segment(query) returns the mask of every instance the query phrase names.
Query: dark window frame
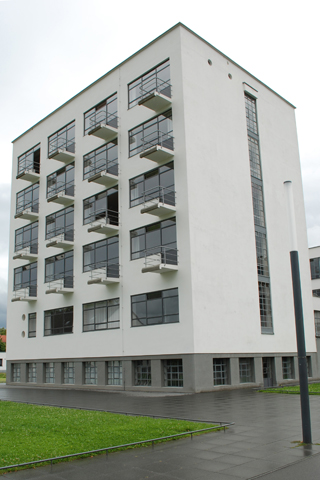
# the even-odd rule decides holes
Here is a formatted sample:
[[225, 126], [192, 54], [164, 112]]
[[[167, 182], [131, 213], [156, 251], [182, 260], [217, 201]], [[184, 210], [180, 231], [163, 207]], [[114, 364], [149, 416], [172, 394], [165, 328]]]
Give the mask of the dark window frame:
[[[46, 195], [47, 199], [52, 197], [60, 192], [64, 192], [67, 196], [74, 196], [74, 189], [75, 185], [74, 181], [75, 165], [73, 161], [72, 163], [68, 164], [47, 176]], [[70, 179], [67, 177], [71, 177]]]
[[[45, 238], [46, 240], [62, 235], [64, 236], [64, 240], [70, 241], [74, 241], [74, 206], [72, 205], [46, 216], [46, 231]], [[72, 223], [66, 225], [67, 214], [68, 215], [73, 213], [72, 217]], [[63, 217], [63, 226], [59, 227], [56, 226], [57, 220], [61, 219]], [[48, 226], [54, 224], [55, 227], [50, 231], [48, 231]]]
[[[179, 295], [178, 288], [173, 288], [164, 290], [145, 293], [131, 296], [131, 327], [133, 328], [146, 326], [179, 323]], [[169, 301], [167, 301], [168, 297], [170, 299], [175, 299], [172, 306]], [[154, 311], [158, 308], [159, 308], [155, 315]], [[171, 308], [173, 310], [168, 312]]]
[[[92, 130], [97, 125], [101, 124], [105, 124], [115, 128], [119, 127], [118, 126], [118, 101], [117, 92], [115, 92], [88, 110], [84, 114], [84, 136], [86, 136], [90, 130]], [[116, 110], [109, 112], [108, 106], [109, 106], [115, 101], [116, 103]], [[91, 117], [94, 117], [92, 123], [90, 120]], [[105, 112], [102, 111], [105, 106]]]
[[145, 360], [133, 360], [134, 385], [137, 386], [151, 386], [152, 384], [151, 360], [150, 360], [145, 359]]
[[310, 260], [310, 266], [311, 278], [312, 280], [320, 278], [320, 257], [316, 257], [311, 259]]
[[[64, 279], [64, 288], [73, 288], [74, 280], [73, 282], [74, 260], [74, 250], [69, 251], [46, 258], [45, 259], [45, 283], [49, 283], [57, 280]], [[47, 269], [49, 265], [53, 265], [54, 272], [51, 274], [47, 273]], [[72, 258], [72, 268], [66, 268], [66, 262]], [[63, 269], [60, 271], [56, 272], [58, 266], [59, 268], [61, 264], [57, 265], [63, 259]]]
[[[31, 209], [31, 212], [38, 213], [39, 211], [39, 181], [33, 184], [20, 191], [16, 195], [16, 215], [24, 211], [29, 208]], [[30, 192], [31, 200], [26, 201], [26, 197]]]
[[[25, 289], [29, 289], [29, 297], [37, 297], [37, 262], [33, 263], [29, 264], [18, 267], [14, 269], [13, 282], [13, 290], [15, 291]], [[18, 282], [18, 275], [21, 275], [21, 279]]]
[[[73, 319], [74, 315], [73, 306], [68, 306], [70, 307], [65, 307], [54, 309], [44, 311], [44, 336], [51, 336], [65, 334], [73, 334]], [[46, 326], [48, 320], [50, 323], [50, 327]], [[70, 317], [72, 314], [72, 320]]]
[[[16, 230], [15, 231], [15, 247], [14, 251], [17, 252], [26, 248], [30, 247], [30, 253], [34, 254], [38, 254], [38, 236], [39, 224], [38, 220], [28, 224]], [[18, 243], [18, 237], [22, 235], [22, 240]], [[30, 237], [25, 240], [24, 241], [24, 237]]]
[[[130, 200], [130, 209], [138, 205], [143, 204], [145, 200], [150, 200], [154, 198], [159, 198], [162, 203], [174, 206], [175, 204], [175, 192], [174, 169], [174, 161], [169, 162], [169, 163], [162, 165], [157, 168], [150, 170], [129, 180]], [[162, 185], [162, 180], [168, 173], [169, 171], [172, 176], [172, 184], [166, 186]], [[158, 184], [150, 188], [148, 186], [148, 181], [151, 177]], [[137, 196], [133, 199], [133, 193], [136, 186], [138, 191]]]
[[[117, 186], [105, 190], [89, 197], [85, 198], [83, 201], [83, 225], [89, 224], [104, 218], [109, 220], [111, 225], [119, 225], [119, 198], [118, 187]], [[117, 211], [109, 209], [108, 206], [110, 199], [108, 202], [108, 196], [114, 195], [113, 202], [115, 198], [115, 194], [117, 194]], [[97, 203], [101, 201], [105, 197], [105, 203], [102, 209], [97, 207]], [[87, 217], [86, 215], [86, 210], [90, 211]], [[91, 208], [94, 211], [90, 212]]]
[[[172, 117], [172, 109], [168, 109], [167, 111], [157, 115], [128, 131], [129, 141], [129, 158], [143, 151], [156, 145], [160, 145], [170, 150], [174, 149], [172, 132], [173, 134]], [[137, 144], [133, 149], [132, 146], [135, 142]]]
[[[168, 58], [143, 74], [128, 84], [128, 109], [132, 108], [139, 103], [139, 100], [146, 96], [147, 96], [156, 91], [161, 93], [171, 99], [170, 59]], [[169, 76], [168, 80], [164, 80], [160, 78], [160, 73], [167, 68], [169, 69]], [[130, 94], [136, 89], [142, 89], [146, 91], [140, 95]], [[150, 85], [153, 80], [155, 77], [155, 86]], [[149, 84], [148, 88], [142, 88], [148, 85]], [[160, 87], [166, 84], [163, 88]]]
[[[82, 321], [83, 328], [83, 332], [88, 332], [106, 330], [112, 330], [120, 328], [120, 298], [111, 299], [95, 302], [91, 302], [83, 305], [82, 312], [83, 323]], [[85, 312], [92, 312], [93, 310], [94, 323], [85, 323]], [[109, 310], [114, 309], [114, 307], [117, 307], [118, 318], [115, 320], [111, 320], [111, 314], [109, 314]], [[102, 323], [100, 318], [100, 316], [102, 309], [105, 309], [106, 316], [104, 318]], [[88, 328], [92, 326], [94, 328]]]
[[[25, 152], [21, 155], [18, 158], [17, 174], [18, 176], [23, 173], [31, 170], [38, 174], [40, 174], [40, 143], [37, 144], [37, 145]], [[30, 157], [32, 158], [27, 158]]]
[[[60, 149], [65, 150], [72, 153], [75, 153], [75, 120], [73, 120], [52, 134], [48, 138], [48, 156], [52, 155], [55, 152]], [[65, 133], [65, 138], [63, 137]]]
[[167, 359], [163, 361], [163, 369], [164, 387], [173, 387], [182, 388], [184, 380], [183, 377], [183, 359]]
[[[119, 236], [114, 236], [99, 241], [88, 244], [83, 246], [83, 272], [88, 272], [100, 268], [106, 267], [106, 272], [108, 277], [119, 278]], [[98, 254], [103, 252], [105, 250], [104, 254], [105, 260], [101, 261], [97, 260]], [[87, 263], [86, 256], [89, 252], [94, 258], [92, 262]], [[112, 256], [112, 250], [116, 244], [117, 254], [118, 255]]]
[[35, 338], [36, 336], [36, 324], [37, 316], [36, 312], [34, 312], [28, 314], [28, 338]]
[[[151, 255], [159, 253], [166, 256], [166, 263], [175, 265], [178, 263], [177, 250], [177, 240], [176, 217], [173, 217], [168, 219], [158, 222], [130, 231], [130, 259], [135, 260], [140, 258], [144, 258], [147, 254]], [[175, 241], [167, 243], [164, 239], [169, 228], [175, 230]], [[149, 246], [153, 239], [153, 232], [159, 229], [160, 235], [160, 244]], [[141, 248], [137, 250], [132, 247], [136, 240], [138, 240], [137, 245], [139, 242]], [[149, 236], [150, 240], [147, 240]]]
[[118, 143], [117, 139], [115, 139], [90, 152], [83, 156], [83, 180], [90, 178], [90, 177], [103, 171], [113, 175], [118, 176]]

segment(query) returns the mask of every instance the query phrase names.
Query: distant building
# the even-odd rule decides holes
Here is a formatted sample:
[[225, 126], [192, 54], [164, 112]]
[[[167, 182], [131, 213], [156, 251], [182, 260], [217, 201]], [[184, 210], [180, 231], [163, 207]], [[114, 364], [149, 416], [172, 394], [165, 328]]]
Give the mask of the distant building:
[[8, 383], [92, 388], [195, 392], [219, 388], [277, 384], [297, 380], [298, 370], [284, 180], [293, 181], [296, 212], [307, 347], [311, 376], [318, 376], [308, 261], [307, 238], [294, 107], [264, 84], [183, 25], [178, 24], [119, 65], [13, 141], [13, 165], [9, 283], [13, 286], [8, 305]]

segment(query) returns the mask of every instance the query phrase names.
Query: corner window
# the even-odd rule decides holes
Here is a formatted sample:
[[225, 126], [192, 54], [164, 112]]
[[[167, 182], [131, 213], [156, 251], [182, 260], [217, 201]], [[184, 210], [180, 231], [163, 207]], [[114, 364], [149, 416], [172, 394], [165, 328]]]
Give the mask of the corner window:
[[137, 295], [131, 297], [131, 308], [132, 306], [131, 323], [132, 327], [171, 323], [175, 323], [179, 322], [179, 311], [178, 288], [154, 292]]

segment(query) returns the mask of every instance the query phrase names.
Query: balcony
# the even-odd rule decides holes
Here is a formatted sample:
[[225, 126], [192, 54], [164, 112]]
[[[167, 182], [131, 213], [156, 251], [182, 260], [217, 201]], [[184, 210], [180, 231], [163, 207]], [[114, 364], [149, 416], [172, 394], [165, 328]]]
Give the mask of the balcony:
[[74, 280], [73, 276], [67, 276], [62, 278], [56, 279], [53, 278], [52, 281], [47, 282], [46, 285], [46, 289], [45, 293], [48, 294], [66, 294], [73, 293], [74, 291]]
[[60, 161], [66, 164], [71, 163], [75, 158], [75, 141], [68, 141], [64, 138], [55, 138], [49, 142], [49, 154], [48, 158]]
[[90, 123], [90, 130], [88, 131], [88, 135], [92, 135], [102, 139], [107, 142], [114, 140], [118, 135], [117, 122], [118, 124], [118, 117], [114, 114], [108, 113], [105, 111], [99, 111], [93, 113], [88, 119]]
[[28, 166], [16, 176], [16, 179], [20, 179], [28, 181], [32, 183], [33, 183], [37, 182], [40, 178], [40, 174], [36, 172], [36, 171], [33, 167], [33, 165], [30, 165]]
[[173, 158], [174, 154], [173, 149], [173, 136], [171, 135], [172, 131], [168, 133], [165, 133], [159, 130], [155, 130], [155, 131], [147, 135], [142, 137], [142, 153], [140, 153], [140, 158], [146, 158], [160, 164], [164, 163], [168, 161]]
[[74, 181], [66, 183], [64, 182], [57, 182], [54, 186], [47, 190], [47, 201], [48, 203], [52, 202], [60, 204], [64, 206], [71, 206], [74, 202]]
[[178, 250], [175, 248], [160, 246], [158, 247], [154, 247], [145, 251], [145, 265], [142, 269], [142, 273], [146, 273], [150, 272], [157, 273], [166, 273], [176, 271], [178, 270]]
[[101, 285], [110, 285], [119, 283], [120, 279], [119, 278], [119, 264], [107, 264], [109, 265], [102, 266], [98, 268], [93, 269], [90, 274], [90, 278], [87, 282], [88, 285], [98, 284]]
[[33, 203], [35, 204], [30, 204], [24, 205], [17, 207], [17, 212], [14, 217], [16, 219], [23, 219], [31, 221], [34, 221], [38, 219], [39, 215], [38, 210], [39, 212], [39, 204], [37, 203]]
[[73, 247], [74, 245], [74, 230], [69, 230], [62, 233], [57, 234], [53, 236], [48, 240], [46, 244], [46, 248], [54, 247], [55, 248], [60, 248], [66, 250]]
[[89, 233], [93, 232], [103, 234], [107, 236], [107, 237], [112, 236], [118, 234], [119, 230], [119, 213], [114, 211], [108, 210], [106, 216], [99, 218], [91, 223], [91, 225], [88, 229]]
[[28, 244], [30, 245], [25, 245], [17, 251], [15, 252], [13, 256], [13, 260], [26, 260], [31, 263], [37, 261], [38, 257], [38, 244]]
[[118, 183], [118, 176], [110, 173], [105, 169], [97, 172], [94, 170], [91, 172], [87, 179], [89, 183], [93, 182], [101, 185], [108, 188], [112, 187]]
[[13, 297], [10, 302], [24, 301], [28, 302], [32, 302], [37, 300], [37, 286], [35, 285], [30, 286], [22, 288], [16, 289], [13, 293]]
[[161, 217], [165, 215], [174, 213], [176, 211], [175, 202], [176, 201], [175, 192], [170, 188], [158, 186], [144, 192], [143, 197], [143, 207], [140, 212], [143, 214], [146, 213]]
[[164, 110], [170, 108], [172, 103], [171, 98], [171, 93], [172, 87], [170, 81], [165, 81], [160, 78], [156, 75], [152, 75], [148, 80], [145, 80], [140, 88], [140, 94], [141, 98], [138, 103], [138, 105], [146, 107], [156, 112], [159, 112]]

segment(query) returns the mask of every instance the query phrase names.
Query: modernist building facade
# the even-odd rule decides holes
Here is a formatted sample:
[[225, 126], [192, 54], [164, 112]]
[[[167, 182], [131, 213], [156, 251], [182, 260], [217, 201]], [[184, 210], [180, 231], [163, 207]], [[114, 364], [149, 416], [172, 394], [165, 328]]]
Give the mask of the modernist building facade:
[[298, 233], [308, 356], [310, 360], [310, 376], [318, 376], [317, 367], [303, 198], [294, 111], [293, 106], [186, 27], [178, 24], [101, 78], [14, 140], [9, 281], [7, 361], [8, 383], [58, 387], [194, 392], [230, 386], [267, 385], [296, 380], [298, 375], [284, 180], [293, 180], [297, 223], [303, 226]]

